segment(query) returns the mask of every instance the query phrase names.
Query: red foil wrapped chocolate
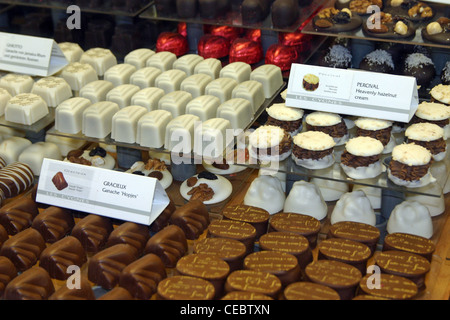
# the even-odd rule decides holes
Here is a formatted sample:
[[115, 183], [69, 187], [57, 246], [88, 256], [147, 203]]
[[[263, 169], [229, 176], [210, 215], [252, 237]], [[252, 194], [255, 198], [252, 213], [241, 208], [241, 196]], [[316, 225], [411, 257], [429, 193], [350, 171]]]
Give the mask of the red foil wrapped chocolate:
[[247, 29], [244, 34], [244, 38], [251, 40], [255, 42], [261, 43], [261, 30], [259, 29]]
[[235, 62], [239, 61], [251, 64], [257, 63], [263, 59], [263, 52], [261, 44], [257, 42], [244, 38], [236, 38], [231, 45], [229, 55], [229, 62]]
[[294, 47], [282, 45], [283, 44], [272, 44], [267, 50], [265, 58], [265, 64], [273, 64], [281, 68], [282, 71], [290, 70], [292, 63], [298, 62], [298, 54]]
[[181, 56], [187, 53], [189, 49], [188, 43], [186, 37], [185, 37], [179, 33], [173, 32], [162, 32], [158, 37], [156, 44], [156, 51], [159, 52], [164, 51], [168, 51], [173, 53], [177, 56]]
[[197, 48], [198, 50], [198, 54], [204, 58], [214, 58], [219, 59], [228, 56], [229, 52], [230, 45], [229, 41], [225, 38], [221, 36], [215, 35], [207, 34], [202, 36], [199, 40]]
[[187, 24], [184, 22], [179, 22], [177, 26], [177, 32], [182, 35], [182, 36], [187, 37]]
[[211, 26], [209, 33], [213, 35], [221, 36], [229, 40], [230, 44], [237, 38], [239, 37], [241, 33], [241, 29], [239, 28], [228, 26]]
[[311, 45], [311, 35], [301, 33], [300, 31], [290, 32], [292, 33], [281, 32], [278, 34], [279, 42], [282, 45], [295, 47], [298, 53], [304, 52], [305, 51], [309, 49]]

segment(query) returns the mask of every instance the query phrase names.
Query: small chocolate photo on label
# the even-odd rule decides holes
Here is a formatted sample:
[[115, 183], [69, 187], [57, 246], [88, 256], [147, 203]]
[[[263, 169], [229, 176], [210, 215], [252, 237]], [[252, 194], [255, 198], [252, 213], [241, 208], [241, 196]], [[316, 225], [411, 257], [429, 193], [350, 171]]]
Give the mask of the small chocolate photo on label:
[[68, 187], [68, 184], [62, 172], [59, 171], [53, 176], [52, 181], [55, 187], [60, 191]]
[[305, 75], [304, 75], [302, 84], [304, 89], [307, 91], [315, 91], [319, 86], [319, 77], [313, 74], [307, 74]]

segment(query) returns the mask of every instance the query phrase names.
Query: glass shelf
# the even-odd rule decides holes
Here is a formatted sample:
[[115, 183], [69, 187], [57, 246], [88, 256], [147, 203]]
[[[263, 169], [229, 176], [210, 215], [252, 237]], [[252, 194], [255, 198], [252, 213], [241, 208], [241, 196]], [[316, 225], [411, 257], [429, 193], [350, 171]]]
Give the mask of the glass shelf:
[[22, 0], [17, 1], [7, 0], [0, 0], [0, 4], [7, 4], [21, 6], [25, 6], [52, 9], [62, 10], [66, 11], [67, 7], [71, 5], [75, 5], [79, 6], [82, 12], [94, 13], [112, 15], [118, 15], [125, 16], [134, 17], [138, 15], [154, 3], [152, 0], [142, 4], [138, 7], [128, 10], [124, 9], [114, 8], [111, 0], [99, 1], [103, 3], [95, 7], [91, 7], [82, 3], [87, 1], [68, 1], [60, 0], [62, 1], [54, 0], [28, 0], [30, 1]]
[[309, 18], [313, 14], [322, 7], [325, 0], [318, 1], [313, 1], [310, 5], [303, 7], [299, 7], [299, 17], [293, 25], [283, 28], [278, 28], [273, 26], [271, 16], [270, 14], [261, 22], [250, 24], [244, 24], [242, 21], [242, 17], [239, 10], [231, 10], [224, 16], [213, 19], [206, 19], [199, 17], [199, 15], [193, 18], [179, 18], [174, 7], [174, 13], [170, 15], [162, 15], [157, 13], [156, 6], [152, 5], [139, 16], [141, 18], [157, 20], [192, 23], [199, 24], [220, 25], [252, 29], [270, 30], [280, 32], [293, 32], [299, 29], [303, 22]]
[[[416, 29], [415, 33], [411, 38], [405, 39], [390, 39], [379, 37], [370, 36], [365, 33], [362, 26], [351, 31], [335, 33], [315, 29], [312, 19], [302, 28], [302, 33], [316, 35], [357, 39], [373, 41], [388, 42], [412, 45], [419, 45], [440, 48], [449, 49], [449, 45], [432, 42], [423, 39], [422, 34], [422, 28], [426, 26], [429, 22], [434, 21], [440, 17], [444, 16], [449, 7], [449, 5], [434, 3], [429, 3], [434, 9], [436, 13], [434, 17], [430, 21], [413, 23]], [[324, 4], [324, 8], [330, 7], [334, 7], [335, 0], [329, 0]], [[367, 21], [367, 16], [362, 16], [363, 24]]]

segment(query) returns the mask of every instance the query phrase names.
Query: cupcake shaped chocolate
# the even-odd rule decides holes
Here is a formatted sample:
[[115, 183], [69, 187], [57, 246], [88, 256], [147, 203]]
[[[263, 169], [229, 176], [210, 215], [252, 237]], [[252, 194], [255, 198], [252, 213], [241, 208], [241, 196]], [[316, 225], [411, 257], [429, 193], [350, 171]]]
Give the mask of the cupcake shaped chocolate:
[[408, 76], [412, 76], [416, 78], [418, 86], [423, 87], [421, 86], [427, 87], [433, 79], [435, 77], [436, 73], [434, 62], [426, 55], [422, 53], [410, 53], [406, 58], [404, 64], [402, 74]]
[[367, 118], [361, 117], [354, 121], [356, 128], [356, 136], [366, 136], [374, 138], [378, 140], [383, 144], [384, 148], [383, 153], [390, 153], [395, 145], [395, 140], [392, 135], [393, 123], [387, 120]]
[[308, 131], [320, 131], [326, 133], [331, 136], [334, 140], [337, 146], [342, 145], [349, 139], [348, 129], [344, 121], [339, 114], [317, 111], [309, 114], [305, 117], [306, 129]]
[[430, 151], [419, 145], [412, 143], [405, 143], [395, 147], [392, 152], [392, 158], [389, 164], [388, 171], [388, 176], [391, 181], [396, 184], [402, 186], [413, 188], [421, 187], [429, 184], [435, 181], [430, 172], [430, 169], [432, 158]]
[[443, 128], [444, 132], [444, 139], [448, 139], [450, 136], [450, 108], [443, 104], [430, 102], [423, 102], [419, 104], [419, 105], [412, 119], [411, 118], [411, 123], [419, 123], [426, 122], [433, 123]]
[[450, 106], [450, 85], [439, 84], [435, 86], [430, 90], [430, 101], [433, 102], [445, 104], [445, 105]]
[[352, 55], [349, 49], [344, 46], [339, 44], [335, 44], [329, 48], [323, 57], [319, 60], [319, 65], [326, 67], [345, 69], [352, 67]]
[[413, 124], [406, 129], [405, 133], [408, 143], [413, 143], [419, 145], [428, 149], [431, 153], [433, 160], [440, 161], [444, 159], [446, 155], [446, 143], [444, 139], [444, 130], [436, 124], [428, 123], [417, 123]]
[[329, 135], [320, 131], [308, 131], [297, 134], [293, 139], [293, 146], [292, 157], [296, 164], [309, 169], [322, 169], [330, 167], [334, 162], [334, 147], [336, 144], [333, 138]]
[[385, 73], [392, 73], [395, 67], [393, 59], [391, 54], [385, 50], [381, 49], [378, 49], [371, 52], [364, 57], [360, 63], [359, 68], [366, 71]]
[[287, 131], [291, 136], [293, 136], [300, 132], [302, 128], [302, 122], [304, 111], [301, 109], [288, 107], [283, 103], [277, 103], [266, 109], [268, 115], [268, 119], [265, 125], [271, 125], [280, 127]]
[[344, 151], [341, 156], [341, 166], [344, 171], [350, 178], [357, 179], [363, 179], [374, 178], [383, 172], [383, 167], [380, 160], [380, 156], [384, 149], [383, 145], [379, 140], [369, 137], [360, 136], [351, 139], [346, 143]]
[[287, 158], [291, 153], [292, 136], [285, 130], [283, 128], [271, 125], [265, 125], [258, 128], [249, 135], [249, 144], [250, 146], [249, 153], [252, 158], [261, 160], [262, 161], [281, 161]]

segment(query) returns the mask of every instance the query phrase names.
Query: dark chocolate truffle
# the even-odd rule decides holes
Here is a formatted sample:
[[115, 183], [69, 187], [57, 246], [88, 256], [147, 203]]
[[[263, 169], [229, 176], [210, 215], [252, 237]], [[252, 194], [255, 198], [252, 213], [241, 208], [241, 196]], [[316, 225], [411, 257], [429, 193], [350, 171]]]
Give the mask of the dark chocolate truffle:
[[215, 295], [214, 287], [209, 281], [199, 278], [188, 276], [178, 275], [163, 279], [158, 285], [157, 292], [159, 299], [166, 300], [212, 300]]
[[412, 53], [407, 56], [404, 63], [403, 71], [403, 75], [415, 77], [417, 81], [417, 85], [427, 87], [435, 76], [436, 72], [434, 64], [432, 60], [424, 54], [420, 53]]
[[47, 300], [95, 300], [95, 296], [91, 284], [85, 276], [80, 277], [79, 287], [70, 287], [66, 285], [62, 286], [53, 293]]
[[150, 237], [150, 234], [148, 226], [131, 222], [124, 222], [113, 230], [110, 234], [107, 242], [105, 246], [109, 247], [116, 244], [123, 243], [128, 244], [132, 246], [136, 249], [139, 254], [142, 253], [147, 242]]
[[352, 55], [349, 49], [344, 46], [336, 44], [329, 48], [319, 61], [319, 65], [322, 66], [334, 68], [346, 69], [352, 67]]
[[3, 300], [46, 300], [56, 291], [49, 275], [45, 269], [38, 267], [32, 267], [19, 275], [9, 282], [5, 289]]
[[137, 259], [137, 252], [135, 248], [127, 244], [117, 244], [115, 245], [104, 249], [93, 256], [88, 263], [88, 279], [92, 282], [108, 290], [113, 288], [118, 284], [121, 272], [124, 268]]
[[113, 230], [113, 226], [111, 221], [109, 218], [93, 214], [90, 214], [85, 217], [76, 223], [72, 230], [71, 235], [77, 238], [81, 242], [87, 253], [95, 253], [101, 250], [105, 245], [110, 234]]
[[170, 218], [170, 223], [179, 226], [183, 230], [188, 240], [195, 240], [205, 231], [209, 224], [210, 220], [208, 210], [205, 204], [200, 200], [196, 199], [185, 204], [181, 207], [177, 208]]
[[0, 210], [0, 223], [6, 230], [8, 234], [13, 235], [31, 226], [33, 220], [39, 213], [37, 204], [31, 198], [25, 197], [6, 204]]
[[385, 73], [392, 73], [395, 68], [392, 56], [389, 52], [381, 49], [376, 50], [371, 52], [365, 56], [359, 64], [359, 68], [366, 71]]
[[274, 27], [278, 28], [282, 28], [291, 27], [295, 23], [299, 16], [299, 12], [298, 5], [296, 0], [276, 0], [272, 5], [271, 10], [272, 22]]
[[242, 22], [245, 24], [250, 24], [262, 21], [267, 17], [270, 11], [270, 2], [263, 0], [243, 0], [241, 7], [241, 12]]
[[145, 247], [144, 254], [153, 253], [160, 257], [167, 268], [174, 268], [177, 262], [181, 257], [185, 255], [188, 249], [187, 239], [182, 229], [175, 225], [169, 225], [151, 237], [148, 241]]
[[17, 276], [17, 270], [13, 263], [6, 257], [2, 256], [0, 256], [0, 300], [3, 295], [5, 289], [7, 285], [11, 280]]
[[60, 207], [50, 206], [37, 215], [35, 219], [33, 220], [32, 227], [40, 232], [44, 239], [48, 243], [53, 243], [61, 239], [66, 235], [70, 233], [75, 224], [74, 219], [72, 213], [68, 210]]
[[68, 270], [69, 266], [77, 265], [80, 269], [87, 260], [85, 250], [78, 239], [72, 236], [67, 236], [55, 242], [43, 250], [40, 256], [39, 266], [47, 270], [51, 278], [61, 280], [66, 280], [72, 275]]
[[198, 8], [198, 0], [176, 0], [176, 8], [178, 16], [178, 17], [183, 18], [193, 18], [196, 16]]
[[441, 71], [441, 77], [440, 75], [441, 83], [444, 85], [450, 85], [450, 61], [447, 61], [444, 67]]
[[41, 253], [45, 248], [45, 241], [39, 232], [32, 228], [28, 228], [11, 237], [6, 241], [4, 243], [0, 250], [0, 255], [8, 257], [12, 261], [19, 272], [25, 271], [33, 266], [38, 260]]
[[158, 283], [167, 276], [166, 274], [165, 267], [161, 259], [156, 255], [151, 253], [146, 255], [131, 263], [123, 269], [119, 279], [119, 285], [127, 290], [135, 299], [149, 300], [156, 292]]

